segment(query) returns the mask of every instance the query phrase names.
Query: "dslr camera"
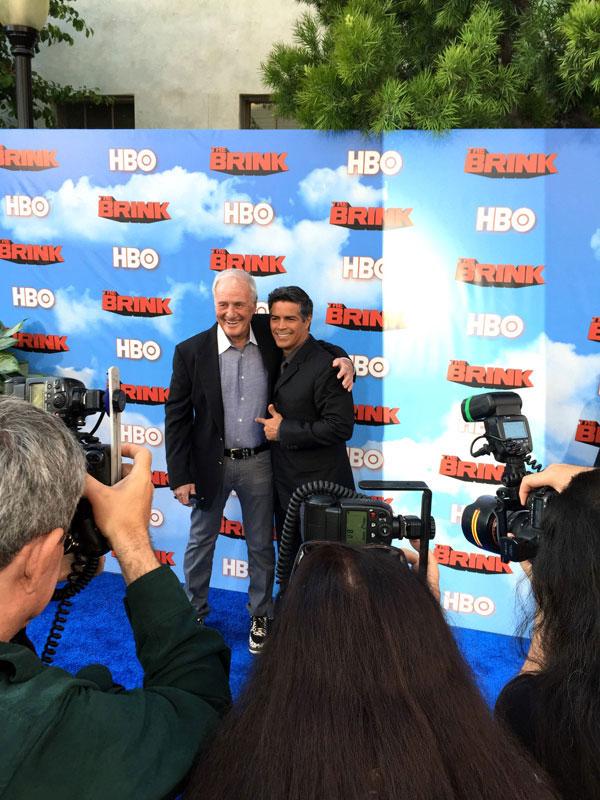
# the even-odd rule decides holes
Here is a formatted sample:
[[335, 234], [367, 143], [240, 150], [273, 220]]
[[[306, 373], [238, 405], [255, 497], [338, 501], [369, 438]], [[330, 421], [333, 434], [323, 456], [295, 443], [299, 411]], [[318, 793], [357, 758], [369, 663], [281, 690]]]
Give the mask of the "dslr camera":
[[377, 544], [390, 546], [393, 539], [419, 539], [419, 572], [425, 579], [427, 572], [429, 541], [435, 537], [435, 520], [431, 515], [432, 493], [425, 483], [418, 481], [360, 481], [359, 488], [366, 490], [416, 492], [421, 493], [421, 515], [394, 515], [390, 506], [384, 502], [328, 481], [314, 481], [297, 488], [292, 495], [283, 525], [279, 546], [276, 573], [283, 594], [289, 580], [298, 545], [310, 541], [343, 542], [357, 546]]
[[[526, 507], [521, 504], [519, 498], [519, 487], [522, 479], [527, 472], [526, 464], [539, 472], [542, 467], [531, 458], [532, 440], [528, 420], [521, 412], [522, 402], [520, 396], [514, 392], [491, 392], [466, 398], [461, 405], [462, 418], [468, 422], [483, 421], [485, 433], [471, 443], [471, 456], [475, 458], [491, 454], [497, 461], [506, 465], [502, 477], [503, 484], [497, 491], [495, 496], [482, 495], [464, 509], [461, 523], [464, 536], [471, 543], [484, 550], [499, 554], [502, 562], [530, 560], [536, 554], [543, 521], [548, 504], [556, 493], [550, 487], [541, 487], [529, 493]], [[486, 442], [474, 452], [474, 445], [482, 438]]]
[[[85, 455], [88, 473], [101, 482], [110, 485], [120, 479], [121, 465], [120, 432], [120, 416], [126, 404], [125, 394], [120, 388], [119, 369], [112, 366], [107, 372], [108, 381], [107, 390], [89, 389], [79, 380], [72, 378], [46, 376], [42, 377], [16, 377], [5, 379], [4, 394], [12, 395], [61, 418], [78, 440]], [[87, 556], [97, 558], [109, 551], [110, 547], [95, 525], [90, 504], [84, 497], [80, 499], [65, 546], [65, 552], [76, 550]], [[109, 416], [111, 444], [104, 444], [94, 435], [106, 412]], [[98, 413], [102, 414], [91, 432], [81, 432], [87, 416]]]

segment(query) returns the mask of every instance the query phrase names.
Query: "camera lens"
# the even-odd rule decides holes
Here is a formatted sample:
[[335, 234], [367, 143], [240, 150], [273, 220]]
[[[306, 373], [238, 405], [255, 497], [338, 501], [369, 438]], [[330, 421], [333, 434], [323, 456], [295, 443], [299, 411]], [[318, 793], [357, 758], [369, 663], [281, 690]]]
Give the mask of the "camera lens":
[[462, 516], [461, 523], [464, 536], [471, 543], [484, 550], [496, 553], [500, 552], [497, 539], [497, 525], [495, 511], [497, 501], [495, 496], [481, 496], [471, 504], [466, 506]]
[[530, 529], [531, 531], [530, 519], [530, 515], [529, 511], [523, 509], [507, 514], [507, 528], [515, 537], [526, 538], [531, 538]]

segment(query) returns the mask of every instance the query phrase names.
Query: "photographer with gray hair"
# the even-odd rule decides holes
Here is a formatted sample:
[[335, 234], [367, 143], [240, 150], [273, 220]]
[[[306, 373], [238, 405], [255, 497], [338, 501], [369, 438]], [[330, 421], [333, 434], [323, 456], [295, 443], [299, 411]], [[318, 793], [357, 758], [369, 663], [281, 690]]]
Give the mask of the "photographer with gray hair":
[[[83, 451], [69, 429], [57, 418], [21, 400], [0, 395], [0, 695], [4, 720], [0, 737], [0, 796], [5, 800], [59, 797], [112, 798], [163, 798], [175, 790], [185, 776], [196, 753], [230, 703], [228, 682], [229, 651], [218, 633], [196, 623], [195, 614], [174, 574], [156, 560], [148, 532], [152, 493], [149, 451], [135, 445], [123, 445], [123, 455], [134, 459], [123, 479], [110, 488], [87, 475]], [[94, 664], [71, 676], [60, 668], [46, 667], [31, 650], [10, 640], [46, 607], [54, 591], [63, 564], [63, 541], [82, 493], [91, 503], [96, 524], [107, 538], [119, 562], [127, 588], [125, 602], [144, 673], [144, 688], [127, 691], [114, 684], [107, 668]]]

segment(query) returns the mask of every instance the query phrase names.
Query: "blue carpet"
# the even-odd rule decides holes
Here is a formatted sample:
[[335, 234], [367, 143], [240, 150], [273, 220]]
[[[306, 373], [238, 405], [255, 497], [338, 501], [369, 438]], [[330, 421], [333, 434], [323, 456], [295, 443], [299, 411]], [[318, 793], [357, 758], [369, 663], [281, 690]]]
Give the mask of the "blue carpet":
[[[133, 638], [123, 606], [124, 584], [120, 574], [104, 573], [92, 581], [88, 587], [74, 599], [73, 606], [53, 664], [72, 672], [90, 663], [103, 663], [111, 670], [114, 680], [129, 689], [142, 684], [142, 671], [136, 657]], [[492, 706], [503, 685], [517, 673], [523, 660], [522, 641], [514, 637], [457, 628], [452, 628], [458, 643], [471, 667], [487, 702]], [[215, 589], [210, 589], [209, 600], [211, 611], [206, 624], [218, 629], [232, 650], [231, 684], [233, 696], [237, 696], [251, 668], [253, 658], [247, 648], [249, 621], [244, 593]], [[54, 613], [56, 603], [51, 603], [42, 615], [28, 625], [28, 632], [37, 649], [41, 653]]]

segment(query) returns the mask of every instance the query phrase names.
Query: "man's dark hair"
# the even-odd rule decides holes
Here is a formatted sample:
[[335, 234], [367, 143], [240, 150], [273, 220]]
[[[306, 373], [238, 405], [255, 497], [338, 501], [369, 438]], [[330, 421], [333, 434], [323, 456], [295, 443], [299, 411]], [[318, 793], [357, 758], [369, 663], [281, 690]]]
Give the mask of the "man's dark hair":
[[310, 297], [304, 290], [297, 286], [289, 286], [285, 287], [280, 287], [272, 291], [268, 297], [269, 312], [275, 302], [290, 302], [299, 304], [300, 308], [300, 314], [304, 322], [313, 312], [313, 303]]

